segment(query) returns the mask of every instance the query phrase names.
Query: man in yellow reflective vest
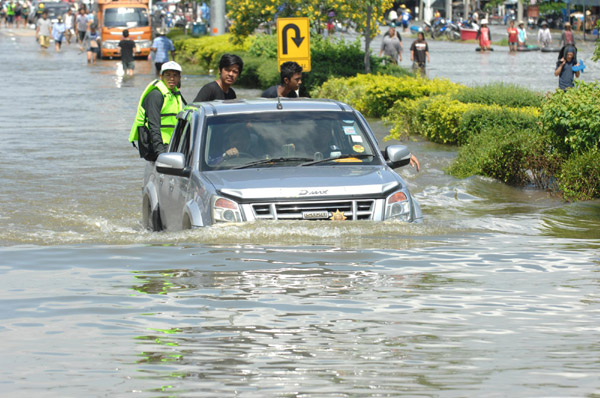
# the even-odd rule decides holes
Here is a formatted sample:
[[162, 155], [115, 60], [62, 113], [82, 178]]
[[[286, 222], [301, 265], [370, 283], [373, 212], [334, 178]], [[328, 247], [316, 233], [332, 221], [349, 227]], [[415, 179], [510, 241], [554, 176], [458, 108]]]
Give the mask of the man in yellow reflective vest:
[[135, 146], [134, 141], [138, 141], [139, 156], [154, 162], [160, 153], [166, 152], [177, 121], [177, 115], [183, 108], [186, 103], [179, 90], [182, 69], [180, 65], [173, 61], [163, 63], [160, 73], [160, 79], [155, 80], [146, 87], [140, 99], [135, 120], [130, 132], [129, 141]]

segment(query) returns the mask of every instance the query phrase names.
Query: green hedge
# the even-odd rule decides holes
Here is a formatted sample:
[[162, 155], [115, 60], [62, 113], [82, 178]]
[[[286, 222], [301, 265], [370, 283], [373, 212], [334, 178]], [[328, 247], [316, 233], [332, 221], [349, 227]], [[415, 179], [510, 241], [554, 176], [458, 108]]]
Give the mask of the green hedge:
[[533, 184], [541, 188], [549, 188], [552, 182], [552, 177], [559, 169], [561, 159], [550, 152], [550, 141], [548, 136], [535, 129], [526, 129], [514, 128], [506, 125], [499, 128], [488, 128], [475, 135], [471, 136], [466, 144], [459, 148], [459, 153], [454, 163], [448, 169], [448, 173], [458, 178], [464, 178], [474, 175], [480, 175], [495, 178], [512, 185], [528, 185]]
[[385, 120], [393, 125], [390, 134], [392, 138], [399, 139], [412, 134], [422, 135], [435, 143], [462, 145], [466, 143], [470, 136], [479, 134], [483, 130], [490, 128], [499, 128], [512, 127], [518, 129], [531, 129], [537, 126], [539, 118], [539, 109], [531, 107], [515, 108], [504, 107], [497, 105], [473, 104], [466, 104], [456, 100], [452, 94], [429, 97], [423, 97], [413, 100], [396, 102], [385, 118]]
[[600, 198], [600, 151], [596, 149], [591, 149], [584, 153], [573, 155], [565, 162], [559, 175], [559, 187], [566, 200], [588, 200]]
[[518, 130], [535, 129], [539, 122], [539, 109], [534, 107], [512, 107], [502, 106], [494, 104], [486, 105], [477, 104], [468, 108], [461, 117], [458, 128], [459, 132], [457, 136], [456, 142], [459, 146], [465, 144], [471, 135], [477, 134], [481, 131], [494, 128], [501, 129], [513, 129]]
[[448, 93], [457, 90], [460, 86], [444, 79], [435, 79], [431, 80], [413, 76], [398, 77], [386, 75], [358, 75], [354, 77], [331, 79], [310, 94], [315, 97], [336, 99], [350, 104], [368, 116], [381, 117], [387, 114], [395, 106], [397, 101], [402, 101]]
[[457, 100], [464, 103], [473, 103], [489, 105], [496, 105], [516, 108], [519, 107], [540, 107], [542, 103], [543, 97], [541, 94], [514, 84], [496, 83], [492, 83], [487, 85], [472, 87], [464, 87], [453, 95], [453, 99]]
[[[199, 69], [193, 68], [207, 74], [218, 70], [218, 63], [222, 55], [226, 53], [234, 53], [239, 55], [245, 53], [252, 43], [251, 37], [241, 44], [233, 44], [231, 41], [231, 35], [226, 34], [218, 36], [203, 36], [195, 38], [184, 36], [177, 36], [179, 39], [174, 40], [177, 60], [184, 65], [189, 64], [196, 66]], [[191, 68], [185, 68], [186, 71]]]
[[280, 81], [280, 75], [278, 71], [277, 61], [273, 59], [266, 59], [258, 57], [246, 55], [243, 55], [244, 66], [244, 70], [237, 83], [241, 86], [266, 88], [279, 83]]
[[556, 147], [564, 153], [568, 154], [572, 153], [577, 154], [585, 152], [591, 149], [600, 149], [600, 83], [596, 82], [590, 83], [576, 81], [576, 87], [566, 91], [558, 90], [546, 98], [541, 107], [541, 121], [545, 129], [554, 135]]

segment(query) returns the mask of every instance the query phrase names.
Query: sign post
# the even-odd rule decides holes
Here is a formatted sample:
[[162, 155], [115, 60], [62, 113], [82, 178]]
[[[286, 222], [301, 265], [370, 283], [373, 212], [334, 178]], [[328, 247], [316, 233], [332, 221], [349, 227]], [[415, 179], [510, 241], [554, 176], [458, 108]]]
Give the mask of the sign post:
[[311, 70], [310, 47], [310, 26], [308, 18], [304, 17], [296, 18], [277, 18], [278, 59], [278, 65], [288, 61], [292, 61], [296, 62], [303, 68], [303, 72], [308, 72]]

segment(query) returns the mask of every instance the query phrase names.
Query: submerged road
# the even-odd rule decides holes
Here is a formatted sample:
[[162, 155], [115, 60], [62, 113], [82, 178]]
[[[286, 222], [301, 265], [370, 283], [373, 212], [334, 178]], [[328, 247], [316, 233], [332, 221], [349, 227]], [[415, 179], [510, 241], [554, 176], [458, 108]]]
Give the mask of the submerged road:
[[[557, 53], [544, 52], [538, 51], [509, 53], [508, 47], [495, 45], [493, 52], [483, 53], [475, 51], [478, 44], [458, 41], [434, 40], [426, 36], [430, 51], [431, 62], [427, 67], [427, 75], [431, 78], [446, 78], [454, 82], [469, 85], [481, 85], [493, 82], [501, 82], [521, 85], [530, 89], [543, 92], [555, 90], [558, 86], [558, 78], [554, 76], [557, 58]], [[586, 68], [579, 79], [585, 81], [598, 81], [600, 77], [600, 64], [591, 60], [596, 42], [579, 40], [577, 43], [579, 51], [578, 58], [584, 61]], [[403, 40], [404, 49], [400, 65], [407, 68], [411, 67], [409, 47], [417, 37], [409, 34], [401, 33]], [[499, 41], [506, 36], [506, 25], [491, 25], [492, 41]], [[381, 45], [382, 35], [378, 35], [371, 43], [372, 53], [378, 56]], [[353, 33], [335, 33], [335, 37], [347, 40], [355, 40], [358, 36]], [[529, 30], [528, 35], [528, 43], [535, 45], [537, 40], [537, 30]], [[558, 46], [560, 36], [560, 32], [553, 32], [554, 43]], [[380, 27], [380, 33], [386, 32], [388, 28]], [[364, 39], [361, 39], [364, 49]]]

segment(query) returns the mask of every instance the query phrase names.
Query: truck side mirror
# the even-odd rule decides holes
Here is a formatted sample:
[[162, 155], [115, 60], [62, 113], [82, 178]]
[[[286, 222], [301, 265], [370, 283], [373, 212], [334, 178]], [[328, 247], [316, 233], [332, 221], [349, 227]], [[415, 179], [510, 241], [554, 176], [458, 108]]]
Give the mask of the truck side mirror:
[[388, 166], [394, 169], [397, 168], [402, 167], [410, 163], [411, 154], [407, 146], [403, 145], [391, 145], [386, 148], [383, 155], [387, 162], [386, 162]]

